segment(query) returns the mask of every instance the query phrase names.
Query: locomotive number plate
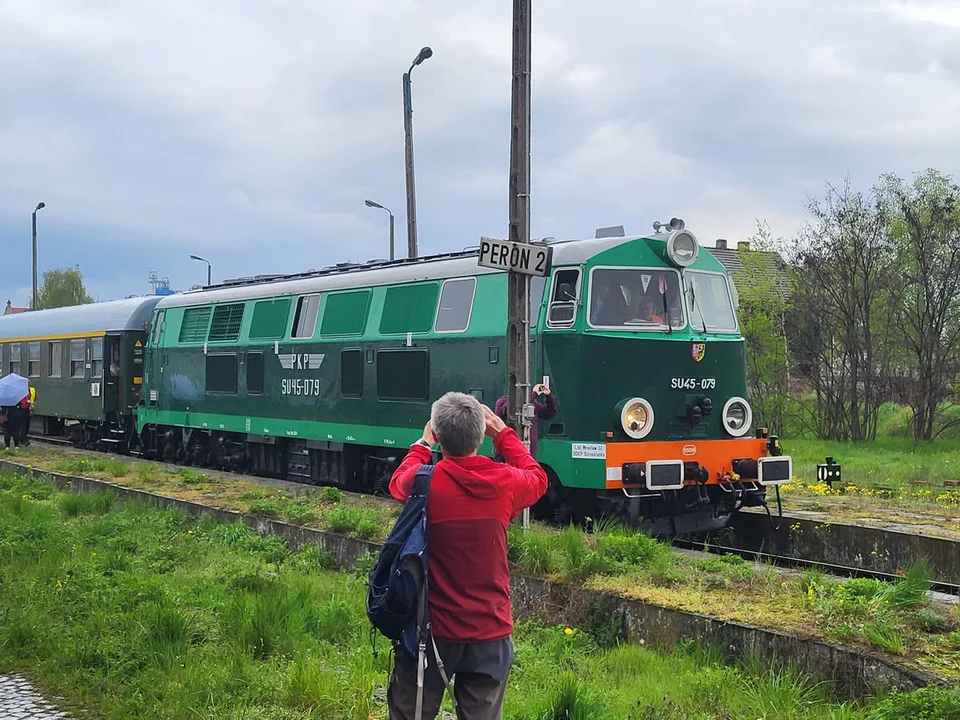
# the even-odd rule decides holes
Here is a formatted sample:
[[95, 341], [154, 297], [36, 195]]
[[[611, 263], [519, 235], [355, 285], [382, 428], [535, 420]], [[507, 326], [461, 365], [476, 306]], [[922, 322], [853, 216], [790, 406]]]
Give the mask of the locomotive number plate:
[[716, 378], [683, 378], [673, 377], [670, 384], [671, 389], [694, 390], [711, 390], [716, 388]]

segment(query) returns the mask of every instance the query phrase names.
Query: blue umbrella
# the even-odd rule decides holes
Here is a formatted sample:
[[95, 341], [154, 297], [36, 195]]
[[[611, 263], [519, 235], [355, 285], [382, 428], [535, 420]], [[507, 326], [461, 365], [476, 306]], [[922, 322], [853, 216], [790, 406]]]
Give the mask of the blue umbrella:
[[16, 374], [11, 374], [0, 378], [0, 406], [13, 406], [20, 402], [29, 393], [28, 380]]

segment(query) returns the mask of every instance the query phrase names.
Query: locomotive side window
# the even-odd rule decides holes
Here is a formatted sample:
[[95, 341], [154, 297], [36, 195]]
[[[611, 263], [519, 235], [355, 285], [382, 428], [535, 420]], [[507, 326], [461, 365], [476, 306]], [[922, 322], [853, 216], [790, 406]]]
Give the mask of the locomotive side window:
[[476, 278], [470, 278], [451, 280], [445, 281], [442, 286], [434, 331], [441, 333], [464, 332], [468, 327], [472, 311], [476, 287]]
[[264, 387], [264, 372], [263, 353], [259, 352], [251, 352], [246, 355], [247, 375], [246, 383], [248, 394], [262, 394]]
[[21, 374], [21, 343], [13, 343], [9, 345], [10, 349], [9, 374]]
[[379, 350], [377, 354], [377, 395], [380, 400], [409, 401], [425, 402], [429, 396], [428, 353], [424, 350], [407, 350]]
[[301, 296], [298, 300], [291, 331], [291, 337], [299, 339], [308, 339], [313, 338], [316, 328], [320, 302], [320, 294], [313, 294], [311, 295]]
[[206, 355], [206, 393], [214, 393], [236, 394], [238, 382], [238, 366], [236, 354], [225, 354], [221, 355]]
[[103, 375], [103, 337], [99, 338], [93, 338], [91, 341], [91, 378], [101, 378]]
[[575, 319], [579, 293], [580, 269], [561, 269], [554, 272], [550, 303], [548, 309], [547, 323], [548, 327], [571, 327]]
[[202, 307], [200, 308], [190, 308], [185, 310], [181, 324], [179, 338], [179, 343], [190, 343], [203, 342], [207, 337], [211, 311], [211, 307]]
[[39, 342], [28, 343], [28, 377], [40, 377], [41, 367], [41, 346]]
[[380, 334], [400, 334], [410, 332], [429, 332], [435, 318], [439, 288], [436, 282], [398, 286], [387, 289], [379, 328]]
[[341, 395], [349, 397], [361, 397], [363, 392], [363, 352], [359, 349], [350, 349], [341, 351]]
[[85, 345], [86, 341], [82, 339], [76, 339], [70, 341], [70, 360], [71, 378], [79, 378], [81, 379], [85, 377]]
[[692, 326], [698, 329], [721, 332], [736, 332], [737, 326], [730, 290], [724, 275], [699, 271], [687, 270], [684, 274], [685, 293]]
[[651, 327], [683, 327], [685, 323], [680, 291], [680, 278], [676, 270], [661, 268], [595, 268], [590, 275], [589, 323], [596, 327], [636, 328]]

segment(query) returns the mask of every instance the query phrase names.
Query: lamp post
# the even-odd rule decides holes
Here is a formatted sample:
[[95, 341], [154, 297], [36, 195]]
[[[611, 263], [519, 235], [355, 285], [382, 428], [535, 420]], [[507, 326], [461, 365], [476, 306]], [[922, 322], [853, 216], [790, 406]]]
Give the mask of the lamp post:
[[208, 267], [207, 274], [207, 286], [210, 286], [212, 284], [211, 275], [211, 266], [210, 262], [203, 258], [195, 255], [190, 255], [190, 259], [200, 261], [206, 263]]
[[411, 74], [413, 69], [434, 54], [430, 47], [423, 47], [414, 60], [408, 70], [403, 76], [405, 149], [408, 241], [408, 257], [413, 258], [417, 257], [416, 202], [415, 195], [412, 120]]
[[366, 207], [381, 209], [389, 213], [389, 258], [391, 261], [395, 259], [394, 228], [394, 214], [387, 208], [380, 204], [370, 200], [365, 200]]
[[46, 206], [44, 202], [40, 202], [36, 207], [32, 214], [32, 256], [33, 260], [32, 267], [32, 296], [33, 300], [32, 307], [33, 310], [38, 310], [38, 263], [37, 240], [37, 212]]

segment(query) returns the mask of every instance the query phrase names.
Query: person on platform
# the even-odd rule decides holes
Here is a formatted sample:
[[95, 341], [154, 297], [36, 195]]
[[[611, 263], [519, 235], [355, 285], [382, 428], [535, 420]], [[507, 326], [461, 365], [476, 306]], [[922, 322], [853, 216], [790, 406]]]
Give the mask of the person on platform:
[[[446, 672], [453, 679], [460, 720], [499, 720], [514, 654], [507, 538], [508, 524], [526, 508], [535, 504], [547, 489], [547, 475], [526, 450], [519, 437], [495, 413], [471, 395], [449, 392], [435, 402], [421, 439], [414, 443], [390, 481], [390, 494], [403, 504], [409, 496], [419, 466], [432, 463], [432, 446], [439, 444], [442, 457], [433, 472], [427, 500], [428, 561], [430, 576], [427, 597], [432, 633]], [[387, 694], [390, 720], [413, 720], [417, 688], [417, 662], [401, 647], [397, 651]], [[439, 711], [445, 688], [432, 653], [427, 653], [428, 661], [423, 690], [423, 720], [433, 720]], [[505, 458], [505, 464], [477, 454], [485, 435], [491, 437], [496, 451]]]
[[[557, 413], [556, 401], [549, 388], [543, 384], [538, 384], [533, 389], [530, 396], [530, 401], [534, 404], [535, 414], [531, 421], [530, 436], [530, 453], [535, 459], [537, 446], [538, 430], [538, 419], [552, 419]], [[508, 396], [504, 395], [497, 400], [495, 407], [495, 412], [502, 420], [507, 421]]]
[[18, 406], [19, 411], [18, 416], [20, 435], [20, 442], [27, 447], [30, 443], [28, 435], [32, 416], [34, 412], [37, 400], [37, 391], [32, 385], [28, 385], [28, 393], [20, 402]]
[[19, 448], [21, 435], [21, 424], [20, 420], [22, 412], [19, 405], [0, 408], [0, 415], [7, 417], [3, 425], [4, 445], [6, 449], [10, 448], [11, 440], [15, 448]]

